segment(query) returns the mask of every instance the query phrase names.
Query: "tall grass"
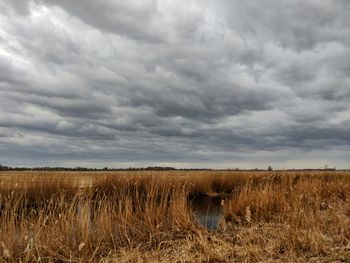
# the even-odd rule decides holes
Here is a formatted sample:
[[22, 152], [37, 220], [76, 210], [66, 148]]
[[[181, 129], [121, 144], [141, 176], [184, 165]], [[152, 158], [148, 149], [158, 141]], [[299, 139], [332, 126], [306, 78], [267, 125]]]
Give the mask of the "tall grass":
[[[249, 262], [270, 261], [279, 262], [315, 262], [331, 260], [350, 260], [350, 207], [348, 203], [350, 195], [350, 173], [345, 172], [163, 172], [95, 173], [44, 173], [15, 173], [7, 172], [0, 174], [0, 262], [103, 262], [174, 262], [178, 260], [184, 262], [224, 262], [228, 261]], [[209, 231], [197, 224], [190, 209], [189, 200], [197, 195], [211, 192], [219, 193], [223, 198], [224, 214], [218, 231]], [[87, 180], [89, 184], [78, 184], [76, 179]]]

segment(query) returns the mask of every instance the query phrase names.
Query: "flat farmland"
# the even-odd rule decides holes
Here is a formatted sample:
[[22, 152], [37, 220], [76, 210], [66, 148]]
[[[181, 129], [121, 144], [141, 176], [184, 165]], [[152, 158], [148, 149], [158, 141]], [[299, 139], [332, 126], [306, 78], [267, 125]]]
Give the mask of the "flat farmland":
[[350, 262], [350, 172], [346, 171], [171, 171], [83, 172], [3, 171], [0, 175], [0, 262], [199, 262]]

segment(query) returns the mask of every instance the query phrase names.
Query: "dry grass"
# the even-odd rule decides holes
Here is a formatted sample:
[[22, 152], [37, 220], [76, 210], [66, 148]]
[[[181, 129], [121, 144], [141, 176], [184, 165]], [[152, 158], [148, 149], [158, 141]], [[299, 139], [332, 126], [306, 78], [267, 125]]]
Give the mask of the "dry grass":
[[[4, 172], [0, 174], [0, 262], [200, 262], [350, 262], [350, 172], [215, 172], [87, 172]], [[217, 192], [224, 198], [224, 215], [218, 231], [209, 231], [195, 223], [188, 205], [188, 199], [200, 193]]]

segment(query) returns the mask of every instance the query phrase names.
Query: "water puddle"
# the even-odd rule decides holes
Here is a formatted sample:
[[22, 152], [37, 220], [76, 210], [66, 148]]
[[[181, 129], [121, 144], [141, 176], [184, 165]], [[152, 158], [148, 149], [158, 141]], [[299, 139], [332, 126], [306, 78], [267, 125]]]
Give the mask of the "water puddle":
[[93, 184], [93, 178], [91, 177], [77, 177], [73, 178], [73, 187], [76, 188], [92, 188]]
[[96, 230], [96, 225], [93, 223], [92, 218], [92, 209], [90, 204], [86, 203], [78, 203], [76, 208], [77, 218], [76, 226], [74, 227], [79, 231], [77, 232], [81, 231], [84, 233], [91, 233], [95, 228]]
[[218, 194], [201, 194], [191, 199], [191, 206], [194, 216], [198, 223], [210, 230], [214, 230], [218, 228], [221, 219], [223, 214], [223, 210], [222, 199]]

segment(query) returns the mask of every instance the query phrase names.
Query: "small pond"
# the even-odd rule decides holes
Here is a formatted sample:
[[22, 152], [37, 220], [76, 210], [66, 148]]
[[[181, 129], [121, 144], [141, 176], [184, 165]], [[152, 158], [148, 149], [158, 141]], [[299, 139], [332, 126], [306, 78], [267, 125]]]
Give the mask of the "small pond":
[[211, 230], [214, 230], [218, 228], [221, 219], [223, 214], [222, 198], [219, 195], [201, 194], [191, 199], [191, 206], [194, 216], [198, 223], [207, 228]]

